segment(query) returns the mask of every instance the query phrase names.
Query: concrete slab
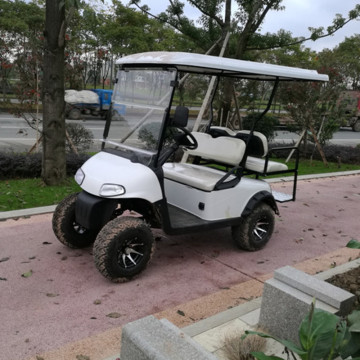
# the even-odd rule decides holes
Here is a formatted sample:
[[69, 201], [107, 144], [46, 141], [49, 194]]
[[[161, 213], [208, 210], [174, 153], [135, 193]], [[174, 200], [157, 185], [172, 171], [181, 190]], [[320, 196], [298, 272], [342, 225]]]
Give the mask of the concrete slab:
[[123, 360], [215, 360], [217, 358], [209, 352], [197, 342], [183, 332], [181, 330], [165, 319], [159, 320], [152, 316], [147, 317], [131, 322], [124, 326], [122, 334], [121, 351], [120, 358]]

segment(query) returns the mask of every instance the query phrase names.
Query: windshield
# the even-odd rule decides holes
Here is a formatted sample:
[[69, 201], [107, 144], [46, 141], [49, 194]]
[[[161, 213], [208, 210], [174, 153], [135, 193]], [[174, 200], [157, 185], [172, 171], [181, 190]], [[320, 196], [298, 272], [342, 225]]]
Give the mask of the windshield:
[[105, 148], [112, 148], [142, 155], [141, 158], [150, 158], [157, 152], [161, 135], [162, 127], [171, 99], [176, 72], [175, 70], [149, 69], [131, 69], [129, 70], [120, 70], [117, 74], [117, 82], [114, 89], [112, 100], [113, 105], [112, 114], [112, 119], [107, 138], [105, 141]]

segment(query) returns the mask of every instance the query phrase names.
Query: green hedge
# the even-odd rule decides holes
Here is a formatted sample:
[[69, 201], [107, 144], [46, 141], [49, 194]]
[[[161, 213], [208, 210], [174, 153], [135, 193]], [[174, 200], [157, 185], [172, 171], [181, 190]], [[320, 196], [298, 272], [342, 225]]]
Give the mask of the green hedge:
[[[42, 160], [42, 153], [31, 154], [5, 153], [0, 152], [0, 179], [2, 180], [6, 179], [23, 178], [33, 178], [41, 176]], [[75, 174], [77, 170], [90, 156], [85, 154], [77, 155], [70, 153], [66, 155], [67, 171], [67, 175], [71, 176]]]

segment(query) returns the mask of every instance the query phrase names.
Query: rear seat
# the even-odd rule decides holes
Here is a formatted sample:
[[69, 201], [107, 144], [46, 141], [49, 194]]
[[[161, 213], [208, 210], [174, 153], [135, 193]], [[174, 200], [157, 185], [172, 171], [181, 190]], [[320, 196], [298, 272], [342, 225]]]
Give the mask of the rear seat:
[[[227, 173], [210, 167], [187, 163], [164, 163], [163, 168], [165, 178], [206, 191], [213, 191], [219, 183], [227, 184], [231, 187], [236, 185], [236, 176], [231, 171]], [[226, 137], [222, 137], [214, 138], [209, 134], [197, 132], [192, 132], [198, 143], [198, 147], [193, 150], [185, 149], [189, 155], [201, 157], [203, 159], [212, 160], [218, 163], [235, 167], [239, 166], [245, 152], [246, 145], [244, 141], [238, 138]]]
[[[253, 136], [248, 145], [248, 154], [245, 165], [245, 169], [249, 170], [255, 173], [262, 174], [268, 174], [281, 171], [287, 171], [288, 169], [287, 165], [278, 162], [272, 161], [268, 161], [267, 164], [265, 158], [268, 153], [268, 145], [267, 138], [261, 132], [254, 131]], [[210, 134], [218, 138], [225, 136], [242, 139], [246, 143], [247, 140], [250, 134], [250, 130], [242, 130], [235, 132], [225, 127], [212, 126], [210, 130]]]

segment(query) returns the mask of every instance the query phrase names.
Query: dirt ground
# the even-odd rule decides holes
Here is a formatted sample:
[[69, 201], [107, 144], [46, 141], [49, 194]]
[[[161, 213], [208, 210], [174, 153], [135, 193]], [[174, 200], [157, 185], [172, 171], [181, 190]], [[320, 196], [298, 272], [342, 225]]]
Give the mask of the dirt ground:
[[360, 310], [360, 267], [358, 267], [345, 272], [346, 273], [336, 275], [326, 281], [355, 295], [356, 297], [352, 310]]

